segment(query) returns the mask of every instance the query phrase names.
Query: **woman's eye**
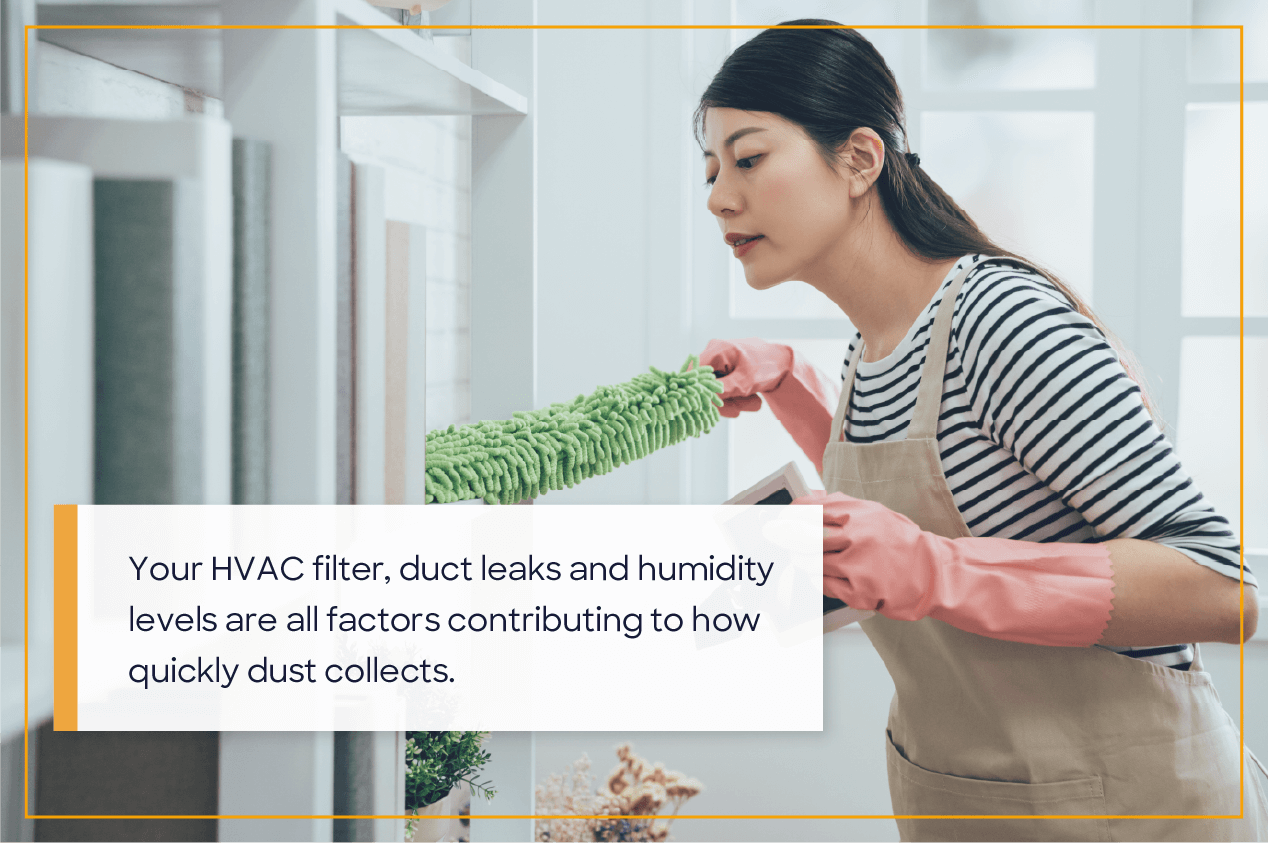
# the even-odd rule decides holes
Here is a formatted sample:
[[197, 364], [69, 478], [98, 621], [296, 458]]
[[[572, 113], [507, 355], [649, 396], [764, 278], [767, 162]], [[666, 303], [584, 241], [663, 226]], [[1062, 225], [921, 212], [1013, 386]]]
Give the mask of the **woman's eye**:
[[[737, 159], [736, 164], [737, 168], [745, 170], [751, 169], [762, 156], [762, 154], [751, 156], [745, 158]], [[707, 177], [704, 183], [706, 187], [712, 187], [717, 177], [717, 175]]]

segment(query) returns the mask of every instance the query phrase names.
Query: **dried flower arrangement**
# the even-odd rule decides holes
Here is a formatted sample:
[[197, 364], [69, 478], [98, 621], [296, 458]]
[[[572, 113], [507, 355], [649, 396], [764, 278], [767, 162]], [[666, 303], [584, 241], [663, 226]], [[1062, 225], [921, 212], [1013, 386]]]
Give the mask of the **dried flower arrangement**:
[[664, 818], [626, 817], [559, 819], [537, 820], [535, 837], [537, 841], [658, 842], [667, 840], [672, 822], [682, 804], [702, 791], [704, 786], [697, 780], [675, 771], [667, 771], [662, 763], [651, 764], [634, 753], [628, 742], [615, 749], [620, 762], [609, 775], [604, 787], [596, 790], [588, 756], [584, 755], [561, 774], [552, 774], [536, 788], [536, 811], [537, 815], [620, 816], [656, 816], [667, 806], [670, 810]]

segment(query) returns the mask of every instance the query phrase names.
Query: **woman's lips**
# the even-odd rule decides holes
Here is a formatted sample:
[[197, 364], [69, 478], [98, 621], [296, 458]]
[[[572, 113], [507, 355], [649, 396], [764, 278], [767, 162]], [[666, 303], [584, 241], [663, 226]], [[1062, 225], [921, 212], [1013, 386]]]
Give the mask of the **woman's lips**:
[[733, 248], [733, 253], [736, 258], [741, 258], [757, 243], [765, 237], [762, 235], [758, 235], [746, 241], [736, 244]]

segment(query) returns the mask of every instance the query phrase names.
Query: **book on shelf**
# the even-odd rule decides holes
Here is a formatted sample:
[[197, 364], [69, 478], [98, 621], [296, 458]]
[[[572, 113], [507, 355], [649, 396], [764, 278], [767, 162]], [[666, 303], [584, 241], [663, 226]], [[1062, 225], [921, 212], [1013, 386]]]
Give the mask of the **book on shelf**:
[[336, 328], [336, 399], [335, 404], [336, 504], [352, 504], [354, 494], [354, 385], [354, 277], [353, 164], [347, 155], [341, 152], [336, 157], [336, 290], [335, 294]]
[[425, 499], [426, 398], [426, 248], [427, 232], [424, 226], [397, 220], [386, 220], [386, 289], [385, 370], [387, 388], [385, 413], [386, 503], [423, 504]]
[[425, 496], [426, 407], [426, 342], [427, 230], [423, 225], [387, 218], [387, 170], [382, 166], [340, 155], [338, 177], [338, 271], [336, 297], [337, 339], [337, 451], [336, 496], [339, 503], [376, 504], [423, 504]]
[[232, 155], [233, 202], [233, 318], [232, 361], [233, 396], [232, 499], [234, 504], [263, 504], [269, 502], [269, 354], [270, 222], [271, 146], [270, 142], [240, 139], [233, 140]]
[[201, 497], [201, 401], [203, 374], [201, 363], [200, 288], [197, 270], [201, 232], [195, 222], [198, 185], [190, 180], [124, 179], [98, 178], [93, 182], [95, 311], [94, 501], [105, 504], [154, 504], [197, 503]]

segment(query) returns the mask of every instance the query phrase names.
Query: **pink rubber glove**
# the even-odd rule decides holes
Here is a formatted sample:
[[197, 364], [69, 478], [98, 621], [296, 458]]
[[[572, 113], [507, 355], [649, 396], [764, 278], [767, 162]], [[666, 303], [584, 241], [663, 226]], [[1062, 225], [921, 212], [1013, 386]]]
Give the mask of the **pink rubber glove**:
[[928, 616], [972, 633], [998, 639], [1050, 646], [1090, 646], [1099, 640], [1109, 622], [1113, 595], [1112, 567], [1105, 544], [1039, 543], [996, 538], [946, 538], [920, 529], [914, 522], [878, 503], [819, 491], [794, 500], [792, 504], [821, 504], [824, 508], [824, 594], [841, 599], [855, 609], [872, 609], [894, 620], [917, 620]]
[[711, 340], [700, 356], [700, 363], [724, 374], [721, 415], [733, 418], [743, 411], [757, 411], [763, 402], [758, 394], [764, 394], [773, 413], [820, 473], [839, 391], [833, 383], [786, 345], [769, 343], [755, 337], [741, 340]]

